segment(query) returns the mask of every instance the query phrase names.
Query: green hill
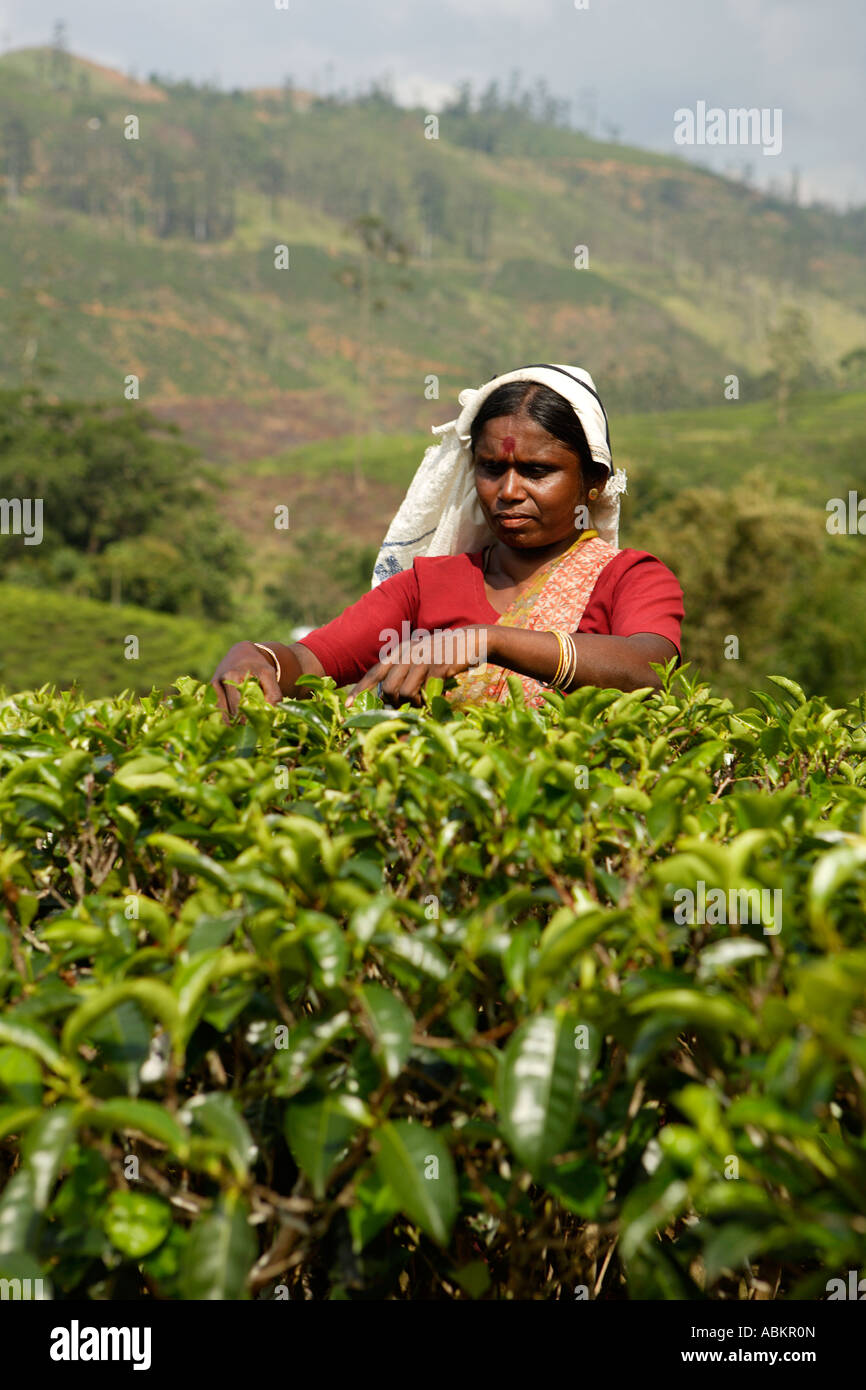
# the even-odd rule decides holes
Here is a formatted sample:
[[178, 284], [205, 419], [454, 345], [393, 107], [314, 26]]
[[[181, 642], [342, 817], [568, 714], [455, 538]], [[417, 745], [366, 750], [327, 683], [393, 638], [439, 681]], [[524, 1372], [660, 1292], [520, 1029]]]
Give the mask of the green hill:
[[[208, 680], [222, 654], [235, 638], [225, 630], [188, 619], [125, 605], [115, 605], [71, 597], [51, 591], [0, 583], [0, 630], [4, 634], [0, 656], [0, 693], [7, 694], [51, 683], [61, 690], [76, 687], [89, 698], [114, 696], [125, 690], [146, 695], [154, 685], [164, 690], [183, 674]], [[135, 651], [129, 638], [137, 639], [138, 655], [125, 655]]]
[[[658, 409], [723, 401], [724, 378], [736, 372], [745, 398], [753, 396], [767, 367], [766, 328], [781, 305], [794, 300], [810, 317], [812, 381], [832, 383], [842, 355], [866, 342], [866, 286], [862, 258], [864, 214], [797, 208], [676, 159], [591, 139], [506, 105], [474, 112], [458, 105], [440, 115], [438, 140], [424, 139], [424, 112], [401, 110], [383, 98], [313, 99], [294, 92], [219, 92], [185, 83], [137, 82], [80, 59], [31, 50], [0, 56], [0, 316], [0, 370], [11, 385], [44, 371], [58, 395], [117, 397], [129, 373], [140, 376], [142, 399], [201, 426], [206, 445], [240, 458], [355, 428], [426, 428], [425, 380], [435, 373], [442, 399], [517, 362], [550, 359], [588, 363], [613, 410]], [[384, 254], [362, 255], [363, 217], [369, 242], [387, 231]], [[289, 248], [289, 268], [274, 269], [277, 245]], [[139, 118], [139, 139], [123, 138], [129, 115]], [[573, 268], [578, 245], [588, 247], [589, 268]]]

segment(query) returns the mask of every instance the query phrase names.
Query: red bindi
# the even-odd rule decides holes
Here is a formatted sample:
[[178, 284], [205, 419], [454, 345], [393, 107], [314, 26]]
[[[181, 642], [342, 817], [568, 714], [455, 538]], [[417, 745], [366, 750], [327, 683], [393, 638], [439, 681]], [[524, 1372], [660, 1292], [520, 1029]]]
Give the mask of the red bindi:
[[513, 454], [516, 442], [515, 437], [509, 435], [504, 437], [501, 443], [502, 455], [503, 457], [509, 454]]

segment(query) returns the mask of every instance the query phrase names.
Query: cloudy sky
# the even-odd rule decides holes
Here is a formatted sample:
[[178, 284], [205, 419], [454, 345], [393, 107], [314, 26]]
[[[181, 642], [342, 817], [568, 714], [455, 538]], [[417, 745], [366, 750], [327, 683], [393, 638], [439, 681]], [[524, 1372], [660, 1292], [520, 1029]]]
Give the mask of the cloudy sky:
[[[572, 119], [585, 128], [591, 119], [602, 136], [614, 130], [627, 142], [697, 158], [722, 172], [750, 164], [754, 181], [789, 188], [794, 170], [799, 173], [802, 200], [821, 199], [842, 207], [866, 203], [866, 79], [866, 4], [859, 0], [542, 0], [50, 0], [0, 0], [0, 49], [48, 42], [56, 20], [65, 21], [71, 51], [143, 77], [151, 73], [215, 81], [226, 87], [279, 85], [289, 75], [298, 87], [357, 90], [375, 78], [390, 77], [397, 98], [435, 112], [458, 81], [470, 80], [475, 88], [519, 70], [525, 86], [543, 77], [554, 94], [571, 103]], [[766, 155], [761, 144], [675, 145], [675, 111], [697, 111], [700, 102], [723, 111], [743, 107], [780, 111], [781, 152]]]

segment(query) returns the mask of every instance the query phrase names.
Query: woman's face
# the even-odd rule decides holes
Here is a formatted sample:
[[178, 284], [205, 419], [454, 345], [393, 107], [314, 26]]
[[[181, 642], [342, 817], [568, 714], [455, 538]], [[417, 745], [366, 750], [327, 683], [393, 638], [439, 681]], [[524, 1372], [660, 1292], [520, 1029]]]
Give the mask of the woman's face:
[[575, 507], [587, 504], [580, 462], [576, 454], [529, 417], [522, 415], [508, 415], [488, 420], [481, 429], [474, 452], [476, 490], [487, 524], [497, 539], [516, 549], [547, 546], [575, 536]]

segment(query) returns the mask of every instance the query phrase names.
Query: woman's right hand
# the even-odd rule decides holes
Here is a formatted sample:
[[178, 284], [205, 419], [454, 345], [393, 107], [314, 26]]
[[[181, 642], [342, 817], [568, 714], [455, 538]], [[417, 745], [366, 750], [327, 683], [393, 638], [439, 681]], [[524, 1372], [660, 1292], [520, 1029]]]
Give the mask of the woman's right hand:
[[224, 681], [229, 680], [240, 684], [249, 674], [259, 680], [266, 699], [275, 705], [285, 698], [277, 682], [275, 665], [270, 657], [260, 650], [250, 641], [243, 641], [233, 645], [217, 667], [210, 682], [216, 693], [218, 705], [222, 712], [224, 722], [228, 723], [237, 714], [241, 694], [236, 688], [223, 686]]

